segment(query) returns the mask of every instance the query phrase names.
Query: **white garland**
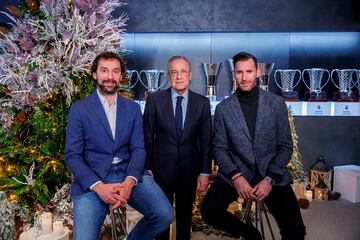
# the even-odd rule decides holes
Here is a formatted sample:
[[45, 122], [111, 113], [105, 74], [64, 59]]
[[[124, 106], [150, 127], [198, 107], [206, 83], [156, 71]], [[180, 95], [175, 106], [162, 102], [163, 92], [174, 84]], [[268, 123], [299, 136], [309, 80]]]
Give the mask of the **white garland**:
[[[5, 13], [14, 23], [14, 30], [3, 37], [0, 41], [0, 48], [3, 53], [0, 57], [0, 84], [5, 86], [9, 92], [9, 98], [0, 99], [1, 107], [8, 109], [15, 107], [20, 109], [26, 106], [32, 106], [41, 100], [55, 93], [62, 93], [66, 98], [67, 104], [70, 105], [72, 97], [75, 91], [75, 85], [73, 77], [81, 73], [89, 73], [91, 63], [97, 54], [103, 51], [119, 51], [121, 41], [127, 16], [123, 14], [117, 18], [111, 18], [111, 11], [125, 4], [116, 0], [105, 0], [94, 3], [90, 0], [43, 0], [39, 9], [46, 17], [42, 18], [26, 15], [23, 19], [17, 20]], [[85, 5], [87, 9], [82, 9]]]

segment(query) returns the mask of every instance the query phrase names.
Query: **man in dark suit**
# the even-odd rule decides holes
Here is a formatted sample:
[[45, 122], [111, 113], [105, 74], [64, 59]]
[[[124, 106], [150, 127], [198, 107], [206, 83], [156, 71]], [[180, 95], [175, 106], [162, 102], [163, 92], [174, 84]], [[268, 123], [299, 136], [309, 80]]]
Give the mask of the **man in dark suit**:
[[259, 201], [264, 201], [277, 222], [283, 239], [291, 240], [304, 239], [305, 229], [295, 195], [291, 187], [292, 179], [287, 165], [291, 157], [293, 144], [289, 125], [287, 108], [282, 98], [269, 92], [262, 91], [256, 84], [256, 79], [260, 72], [257, 66], [257, 59], [249, 53], [242, 52], [233, 56], [234, 75], [238, 88], [234, 94], [217, 105], [214, 118], [213, 152], [215, 160], [219, 166], [218, 176], [209, 189], [202, 206], [202, 216], [209, 224], [225, 231], [238, 238], [242, 236], [246, 239], [262, 239], [259, 233], [251, 223], [242, 224], [238, 218], [226, 211], [227, 206], [239, 197]]
[[[208, 186], [208, 180], [211, 166], [210, 161], [211, 129], [211, 120], [209, 100], [205, 97], [188, 90], [192, 73], [189, 61], [185, 57], [179, 56], [174, 56], [169, 59], [168, 64], [168, 74], [171, 84], [171, 88], [153, 94], [148, 97], [145, 108], [144, 117], [144, 123], [145, 145], [148, 152], [148, 156], [146, 162], [146, 168], [152, 171], [156, 181], [160, 186], [170, 201], [173, 202], [175, 193], [176, 240], [190, 240], [190, 234], [192, 211], [192, 207], [196, 190], [201, 191], [205, 191]], [[157, 239], [169, 239], [169, 231], [167, 230]]]
[[74, 178], [71, 190], [71, 195], [74, 205], [74, 227], [73, 232], [75, 240], [99, 240], [101, 227], [109, 208], [114, 209], [127, 203], [144, 215], [143, 219], [139, 221], [130, 233], [126, 239], [152, 240], [169, 226], [173, 218], [172, 206], [151, 175], [144, 168], [146, 154], [144, 145], [143, 128], [143, 121], [139, 105], [132, 101], [121, 97], [117, 92], [119, 84], [125, 71], [125, 66], [119, 55], [113, 52], [103, 52], [96, 57], [91, 68], [91, 74], [97, 83], [97, 90], [91, 95], [73, 104], [70, 110], [66, 134], [65, 161]]

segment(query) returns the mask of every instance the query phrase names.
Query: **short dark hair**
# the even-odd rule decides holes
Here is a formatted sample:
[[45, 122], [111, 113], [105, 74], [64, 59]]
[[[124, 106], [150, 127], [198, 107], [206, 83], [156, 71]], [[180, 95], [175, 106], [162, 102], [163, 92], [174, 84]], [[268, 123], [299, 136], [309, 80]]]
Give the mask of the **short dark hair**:
[[174, 61], [177, 60], [181, 60], [179, 59], [185, 60], [188, 64], [191, 71], [191, 66], [190, 62], [186, 57], [178, 55], [176, 55], [171, 57], [170, 57], [167, 64], [167, 70], [169, 70], [169, 64]]
[[91, 69], [91, 76], [96, 72], [99, 64], [100, 59], [116, 59], [120, 62], [121, 72], [122, 75], [125, 74], [126, 70], [126, 67], [124, 62], [118, 54], [114, 52], [109, 51], [105, 51], [97, 55], [92, 64]]
[[233, 62], [234, 68], [236, 63], [236, 62], [241, 61], [245, 61], [251, 59], [253, 59], [254, 63], [256, 68], [258, 68], [257, 63], [258, 63], [257, 58], [253, 55], [249, 53], [245, 52], [240, 52], [233, 56]]

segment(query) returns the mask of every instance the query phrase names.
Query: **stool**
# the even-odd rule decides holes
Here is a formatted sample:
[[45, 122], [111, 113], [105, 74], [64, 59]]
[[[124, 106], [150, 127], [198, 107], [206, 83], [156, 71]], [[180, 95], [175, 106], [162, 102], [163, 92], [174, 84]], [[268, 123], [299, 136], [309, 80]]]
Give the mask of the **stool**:
[[265, 240], [265, 236], [263, 223], [263, 219], [262, 214], [264, 214], [266, 219], [267, 224], [272, 238], [272, 240], [276, 240], [275, 239], [270, 221], [270, 220], [267, 213], [265, 204], [263, 201], [259, 201], [247, 200], [247, 201], [244, 214], [242, 217], [241, 222], [246, 223], [250, 219], [251, 221], [251, 207], [253, 202], [255, 202], [255, 221], [256, 227], [259, 231], [258, 221], [260, 224], [260, 229], [261, 235], [263, 240]]
[[127, 237], [128, 234], [126, 228], [126, 209], [125, 207], [121, 207], [114, 210], [110, 210], [111, 227], [112, 235], [112, 240], [118, 240], [118, 233], [120, 232], [116, 225], [117, 220], [120, 222], [121, 226], [122, 229], [126, 237]]

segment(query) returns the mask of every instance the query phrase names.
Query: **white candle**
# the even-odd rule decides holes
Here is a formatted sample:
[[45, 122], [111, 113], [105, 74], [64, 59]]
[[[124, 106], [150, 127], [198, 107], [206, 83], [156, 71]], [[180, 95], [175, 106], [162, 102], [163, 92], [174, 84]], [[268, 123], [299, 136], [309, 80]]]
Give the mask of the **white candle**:
[[52, 232], [52, 214], [49, 212], [45, 212], [40, 216], [41, 230], [42, 228], [41, 235], [45, 235], [53, 233]]
[[313, 192], [311, 190], [307, 190], [305, 193], [305, 196], [308, 201], [311, 202], [313, 198]]
[[54, 222], [53, 223], [53, 235], [57, 237], [62, 236], [64, 233], [64, 229], [63, 222], [61, 221], [56, 221]]

